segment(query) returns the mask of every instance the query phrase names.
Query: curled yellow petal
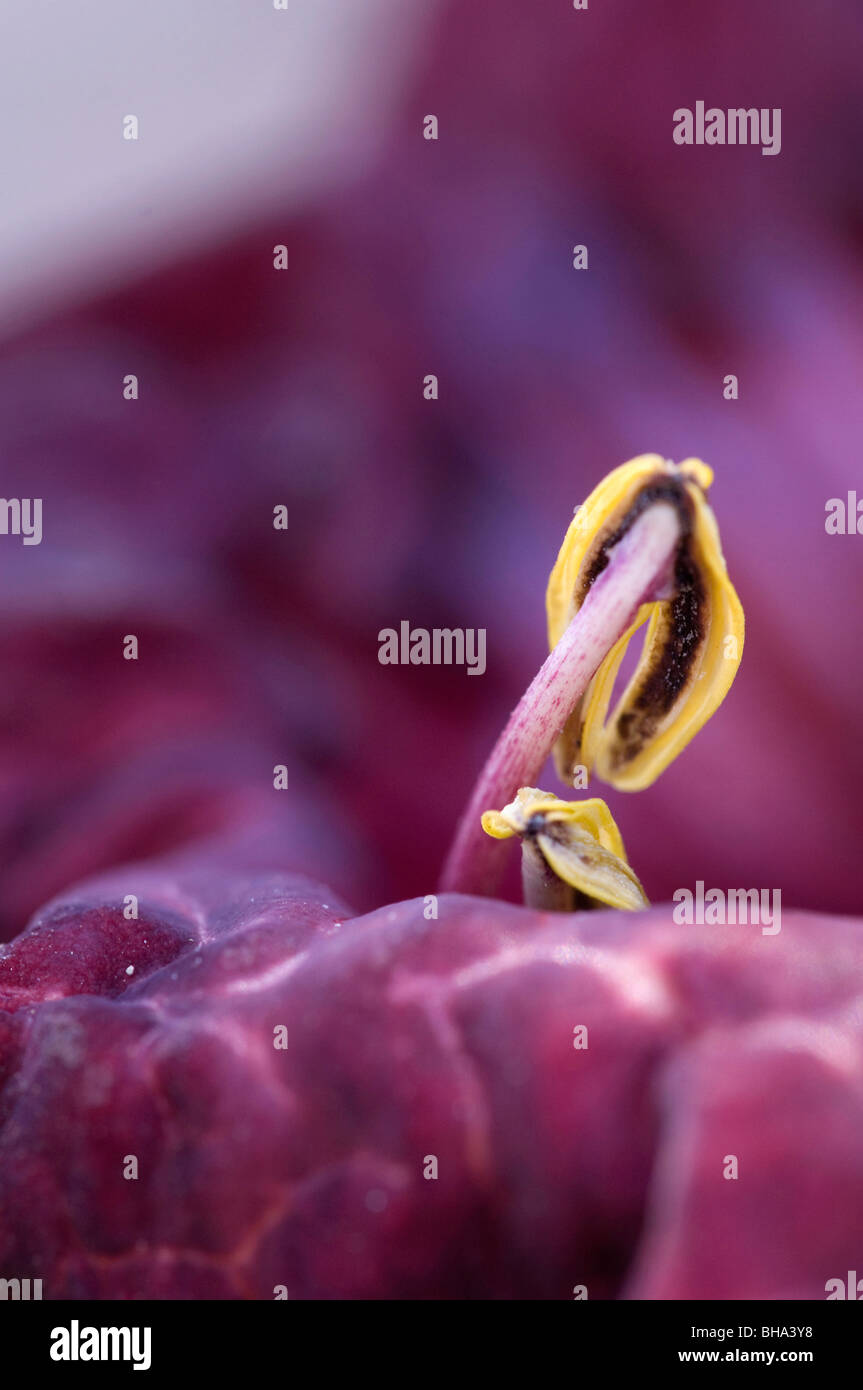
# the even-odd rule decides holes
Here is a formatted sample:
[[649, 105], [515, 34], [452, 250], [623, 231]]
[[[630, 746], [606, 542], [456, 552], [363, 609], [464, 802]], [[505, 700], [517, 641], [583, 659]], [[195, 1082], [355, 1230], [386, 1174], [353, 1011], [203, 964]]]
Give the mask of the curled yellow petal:
[[637, 910], [649, 906], [648, 900], [636, 876], [627, 864], [602, 846], [588, 832], [570, 824], [563, 833], [555, 834], [538, 833], [537, 844], [547, 864], [558, 877], [591, 900], [613, 908], [628, 910]]
[[483, 814], [481, 820], [483, 830], [493, 838], [502, 839], [510, 838], [517, 833], [513, 826], [502, 813], [490, 810]]
[[[598, 798], [569, 803], [536, 788], [521, 788], [513, 801], [499, 811], [486, 811], [482, 817], [483, 830], [498, 839], [516, 835], [522, 839], [526, 855], [538, 852], [553, 875], [574, 891], [569, 906], [574, 906], [576, 893], [595, 903], [633, 911], [649, 905], [640, 882], [629, 866], [620, 832], [605, 802]], [[531, 882], [536, 883], [535, 867], [531, 874]]]
[[[646, 507], [658, 502], [670, 503], [678, 513], [681, 536], [665, 595], [641, 606], [631, 627], [608, 653], [565, 726], [554, 750], [561, 779], [571, 781], [576, 767], [583, 766], [617, 789], [636, 791], [650, 785], [704, 725], [729, 691], [742, 655], [744, 632], [743, 609], [728, 577], [715, 519], [705, 495], [713, 479], [712, 470], [697, 458], [674, 465], [657, 455], [644, 455], [616, 469], [601, 482], [573, 518], [548, 583], [547, 605], [549, 643], [553, 649], [608, 560], [608, 553]], [[632, 636], [647, 621], [648, 627], [638, 666], [609, 719], [608, 708], [619, 667]]]

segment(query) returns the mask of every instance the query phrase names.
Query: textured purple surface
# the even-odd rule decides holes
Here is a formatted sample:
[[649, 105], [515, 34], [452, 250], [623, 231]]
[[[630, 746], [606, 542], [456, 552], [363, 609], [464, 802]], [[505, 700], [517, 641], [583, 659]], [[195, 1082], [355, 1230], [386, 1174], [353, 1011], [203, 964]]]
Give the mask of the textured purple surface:
[[[46, 298], [28, 331], [0, 345], [0, 447], [5, 495], [44, 498], [44, 544], [0, 546], [0, 939], [13, 937], [51, 894], [66, 902], [0, 957], [0, 1275], [43, 1277], [47, 1295], [238, 1295], [443, 1292], [623, 1295], [816, 1296], [861, 1260], [860, 924], [786, 910], [781, 935], [674, 927], [663, 908], [638, 919], [549, 920], [503, 906], [442, 899], [437, 923], [407, 903], [331, 929], [335, 899], [281, 877], [243, 887], [229, 872], [302, 871], [333, 884], [358, 908], [433, 891], [454, 823], [493, 740], [546, 653], [542, 592], [569, 516], [608, 468], [647, 449], [708, 460], [728, 567], [747, 610], [747, 652], [730, 700], [674, 767], [641, 796], [609, 795], [636, 870], [655, 901], [696, 880], [780, 889], [788, 907], [860, 912], [863, 644], [857, 638], [863, 540], [824, 534], [825, 500], [860, 487], [863, 357], [863, 166], [859, 94], [863, 32], [860, 4], [837, 0], [820, 26], [809, 0], [593, 4], [587, 13], [515, 0], [452, 0], [441, 11], [385, 140], [305, 208], [238, 206], [238, 235], [142, 278], [132, 252], [124, 284], [61, 315]], [[783, 153], [674, 146], [670, 114], [698, 99], [783, 108]], [[398, 622], [488, 628], [488, 672], [381, 667], [376, 633]], [[77, 892], [67, 885], [127, 861], [159, 864]], [[290, 244], [291, 274], [273, 280], [271, 246]], [[118, 904], [141, 884], [142, 918], [126, 924]], [[421, 141], [423, 112], [441, 114], [441, 141]], [[291, 1032], [287, 1054], [270, 1049], [270, 1029], [282, 1019]], [[141, 399], [121, 399], [125, 372], [141, 372]], [[588, 1021], [592, 1049], [574, 1053], [570, 1030]], [[572, 271], [573, 243], [590, 246], [590, 273]], [[142, 1156], [139, 1182], [121, 1181], [124, 1154]], [[740, 1154], [740, 1181], [720, 1180], [725, 1153]], [[290, 506], [290, 532], [272, 531], [273, 504]], [[140, 636], [140, 661], [122, 661], [122, 635]], [[272, 767], [290, 764], [290, 792], [273, 790]], [[420, 1177], [427, 1152], [442, 1161], [437, 1183]], [[440, 400], [422, 399], [425, 373], [439, 375]], [[739, 375], [740, 399], [723, 400], [724, 373]], [[205, 239], [210, 225], [193, 199], [188, 216]]]
[[[787, 913], [775, 938], [745, 926], [706, 929], [673, 925], [669, 911], [560, 917], [466, 897], [441, 897], [438, 920], [426, 920], [422, 899], [353, 918], [329, 891], [301, 878], [132, 869], [84, 885], [48, 906], [0, 959], [0, 1268], [43, 1280], [46, 1298], [271, 1298], [278, 1284], [295, 1297], [569, 1297], [583, 1283], [592, 1297], [823, 1298], [825, 1281], [857, 1266], [863, 1237], [863, 1085], [860, 1072], [863, 923]], [[140, 895], [140, 919], [126, 922], [120, 907], [127, 893]], [[739, 1180], [722, 1178], [726, 1154], [739, 1158]], [[589, 1049], [573, 1048], [573, 1029], [588, 1026]], [[128, 1154], [138, 1157], [138, 1180], [122, 1176]], [[288, 1028], [288, 1050], [272, 1046], [277, 1026]], [[429, 1154], [439, 1161], [437, 1181], [422, 1176]]]

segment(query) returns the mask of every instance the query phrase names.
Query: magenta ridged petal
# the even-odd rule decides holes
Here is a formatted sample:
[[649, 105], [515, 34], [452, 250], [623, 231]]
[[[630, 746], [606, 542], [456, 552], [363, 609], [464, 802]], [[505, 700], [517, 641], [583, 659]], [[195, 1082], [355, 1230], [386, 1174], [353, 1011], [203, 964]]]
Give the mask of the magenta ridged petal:
[[[435, 920], [422, 898], [351, 920], [328, 891], [300, 878], [169, 877], [135, 870], [84, 886], [47, 910], [0, 958], [0, 1269], [43, 1279], [45, 1298], [271, 1298], [278, 1284], [293, 1298], [570, 1297], [584, 1283], [591, 1298], [824, 1298], [825, 1281], [859, 1267], [863, 1238], [863, 1090], [861, 1086], [863, 923], [787, 912], [775, 937], [749, 927], [678, 927], [666, 905], [646, 913], [546, 914], [480, 899], [441, 895]], [[126, 922], [120, 907], [125, 892], [140, 893], [139, 920]], [[739, 1157], [739, 1181], [722, 1179], [727, 1154]], [[138, 1156], [138, 1181], [122, 1177], [126, 1156]], [[589, 1048], [573, 1047], [574, 1029], [588, 1028]], [[272, 1045], [279, 1025], [289, 1030], [286, 1051]], [[437, 1159], [437, 1179], [423, 1177], [430, 1155]]]

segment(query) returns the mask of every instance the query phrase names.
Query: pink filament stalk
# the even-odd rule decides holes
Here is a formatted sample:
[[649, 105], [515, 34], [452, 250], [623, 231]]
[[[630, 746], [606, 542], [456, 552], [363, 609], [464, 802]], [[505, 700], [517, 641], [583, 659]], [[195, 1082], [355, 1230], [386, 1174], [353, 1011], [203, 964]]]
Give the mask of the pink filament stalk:
[[479, 776], [466, 809], [462, 815], [443, 871], [442, 890], [494, 897], [503, 869], [506, 843], [492, 839], [481, 829], [481, 814], [488, 809], [499, 809], [512, 800], [519, 787], [534, 785], [564, 725], [608, 652], [633, 622], [641, 604], [656, 598], [667, 578], [680, 536], [677, 514], [669, 504], [659, 502], [648, 508], [610, 551], [608, 564], [591, 586], [584, 601], [517, 705]]

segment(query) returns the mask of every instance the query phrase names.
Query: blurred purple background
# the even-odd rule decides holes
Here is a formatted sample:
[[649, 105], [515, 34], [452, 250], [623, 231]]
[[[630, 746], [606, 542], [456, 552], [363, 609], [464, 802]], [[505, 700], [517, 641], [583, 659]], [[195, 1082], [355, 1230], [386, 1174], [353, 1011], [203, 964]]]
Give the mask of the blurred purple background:
[[[231, 159], [205, 129], [177, 152], [166, 121], [124, 198], [88, 200], [87, 177], [28, 223], [27, 181], [11, 184], [0, 301], [10, 306], [0, 357], [0, 493], [44, 499], [44, 542], [35, 548], [1, 536], [0, 936], [14, 934], [41, 902], [80, 876], [135, 858], [208, 854], [321, 875], [360, 909], [433, 890], [452, 826], [499, 728], [545, 654], [544, 585], [573, 508], [610, 468], [641, 452], [703, 457], [717, 472], [712, 499], [748, 626], [744, 662], [727, 702], [678, 762], [646, 793], [607, 796], [648, 894], [657, 902], [683, 885], [780, 887], [785, 905], [859, 912], [863, 537], [825, 535], [825, 501], [863, 487], [858, 448], [863, 424], [863, 11], [851, 0], [738, 0], [700, 11], [681, 0], [572, 9], [567, 0], [529, 7], [517, 0], [458, 0], [405, 15], [382, 3], [345, 38], [335, 0], [318, 13], [294, 0], [287, 15], [252, 6], [183, 7], [184, 40], [198, 116], [223, 89], [234, 92]], [[681, 148], [672, 141], [672, 111], [702, 99], [717, 107], [782, 107], [782, 154], [741, 147]], [[377, 633], [405, 618], [417, 627], [487, 627], [488, 671], [380, 666]], [[121, 141], [121, 116], [140, 107], [145, 151], [148, 110], [166, 84], [160, 55], [179, 35], [156, 28], [132, 95], [118, 85], [104, 150], [81, 133], [73, 148], [92, 176], [140, 150]], [[52, 19], [39, 5], [19, 20], [34, 51]], [[98, 38], [101, 3], [89, 6], [76, 40], [83, 54]], [[19, 266], [35, 218], [44, 243], [25, 283]], [[8, 93], [3, 148], [28, 138]], [[42, 191], [55, 178], [47, 156], [28, 165]], [[273, 764], [289, 765], [290, 790], [272, 790]], [[124, 634], [140, 637], [139, 662], [122, 660]], [[290, 270], [273, 271], [273, 244], [289, 246]], [[589, 271], [572, 270], [573, 244], [588, 245]], [[123, 400], [123, 376], [139, 374], [140, 400]], [[101, 51], [106, 82], [117, 84], [116, 52]], [[289, 506], [289, 531], [272, 530], [273, 506]], [[439, 376], [440, 400], [423, 400], [424, 374]], [[740, 400], [723, 400], [725, 374], [739, 376]], [[87, 107], [93, 89], [71, 83], [69, 101]], [[37, 131], [43, 153], [60, 134], [50, 121]], [[421, 137], [427, 113], [441, 122], [438, 142]], [[280, 57], [308, 88], [278, 81]]]

